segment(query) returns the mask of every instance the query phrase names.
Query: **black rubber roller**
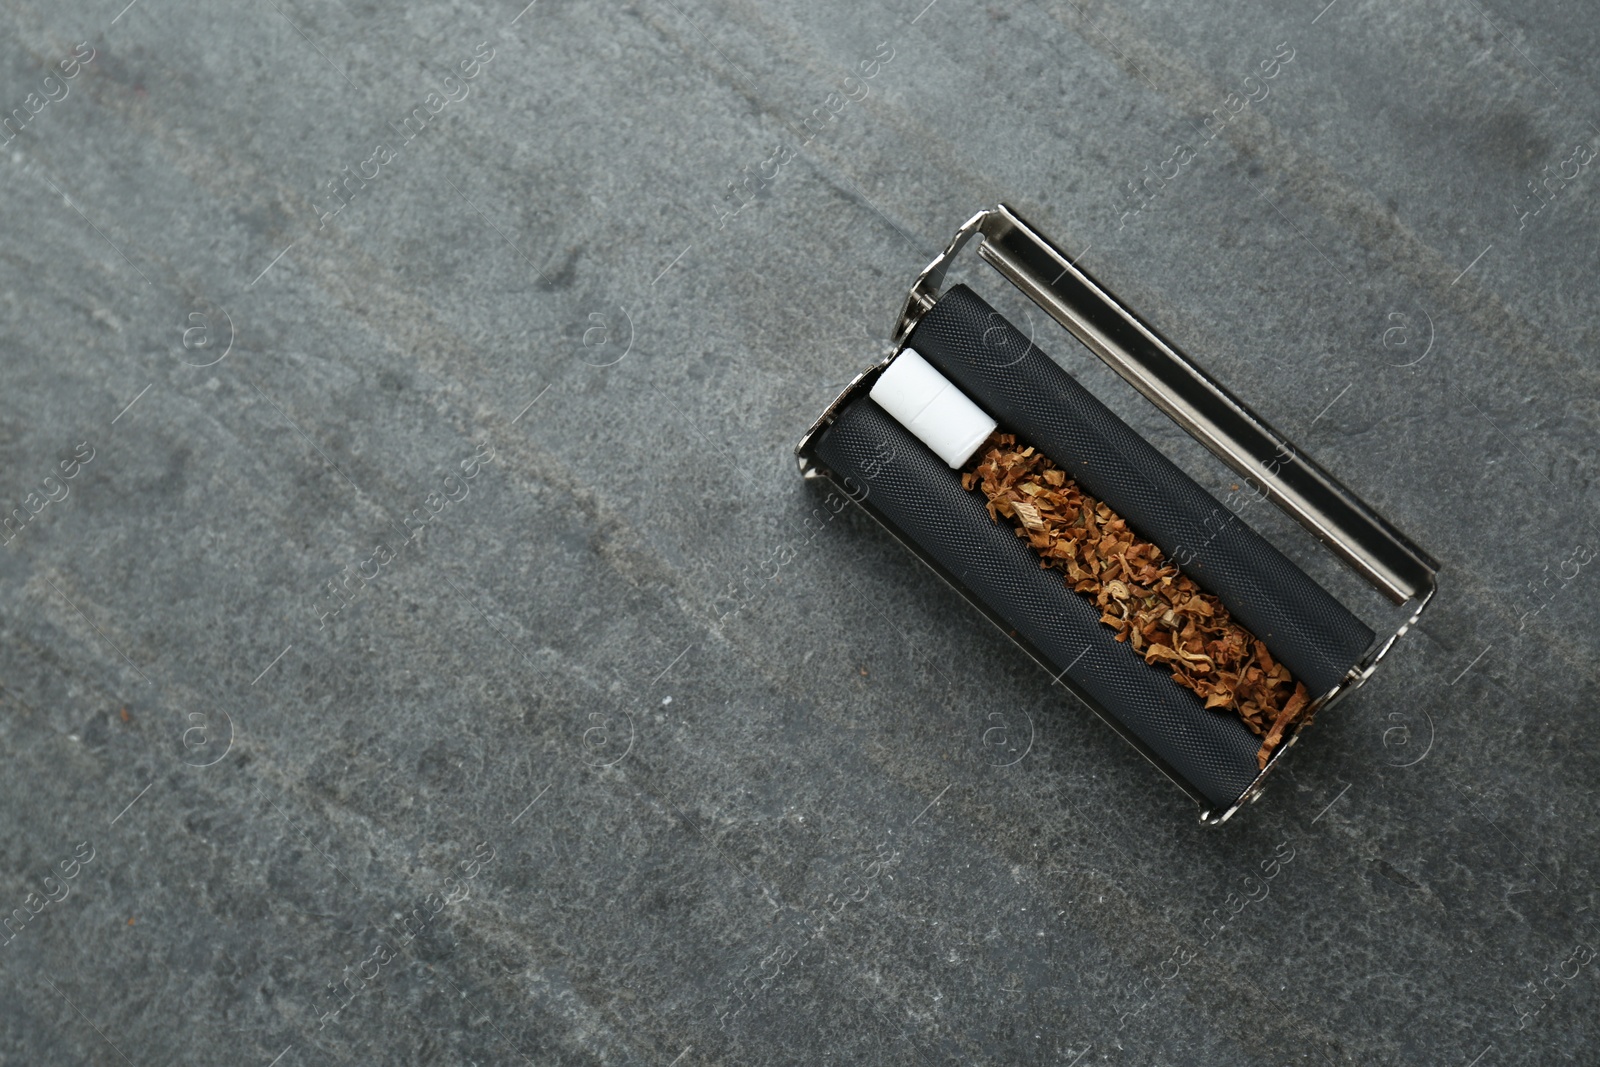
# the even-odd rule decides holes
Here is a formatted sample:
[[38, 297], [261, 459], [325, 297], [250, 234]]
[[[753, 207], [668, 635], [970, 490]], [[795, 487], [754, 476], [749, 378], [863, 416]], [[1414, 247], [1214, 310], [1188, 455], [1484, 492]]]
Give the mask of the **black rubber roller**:
[[1089, 493], [1103, 501], [1207, 591], [1217, 596], [1238, 622], [1262, 640], [1315, 697], [1331, 689], [1363, 655], [1375, 637], [1372, 631], [1292, 562], [1231, 513], [1221, 503], [1129, 427], [970, 289], [954, 285], [920, 320], [907, 343], [1008, 430], [1059, 464]]
[[1011, 627], [1079, 688], [1220, 809], [1231, 807], [1258, 774], [1256, 755], [1261, 743], [1235, 714], [1206, 709], [1197, 696], [1174, 682], [1168, 671], [1152, 667], [1100, 622], [1100, 610], [1067, 586], [1060, 571], [1041, 569], [1039, 555], [1006, 524], [989, 518], [981, 495], [961, 488], [960, 476], [866, 396], [847, 405], [816, 443], [814, 454], [842, 479], [866, 488], [865, 502], [917, 544], [953, 578]]

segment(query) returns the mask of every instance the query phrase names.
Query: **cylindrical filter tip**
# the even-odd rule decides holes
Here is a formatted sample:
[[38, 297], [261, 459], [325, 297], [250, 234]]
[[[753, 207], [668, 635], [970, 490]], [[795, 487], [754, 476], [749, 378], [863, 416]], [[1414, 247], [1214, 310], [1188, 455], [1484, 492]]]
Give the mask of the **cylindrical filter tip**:
[[907, 348], [884, 370], [870, 391], [871, 398], [953, 469], [959, 469], [996, 428], [997, 423], [913, 349]]

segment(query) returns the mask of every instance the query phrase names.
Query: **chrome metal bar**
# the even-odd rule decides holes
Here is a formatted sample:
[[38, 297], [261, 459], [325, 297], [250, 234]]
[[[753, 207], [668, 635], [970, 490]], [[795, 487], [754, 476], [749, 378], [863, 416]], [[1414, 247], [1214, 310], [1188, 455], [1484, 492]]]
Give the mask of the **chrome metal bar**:
[[1004, 204], [969, 221], [949, 252], [932, 263], [913, 292], [913, 302], [928, 281], [937, 288], [953, 251], [965, 242], [974, 224], [983, 237], [978, 253], [1123, 377], [1232, 468], [1254, 484], [1397, 604], [1429, 594], [1436, 586], [1437, 563], [1222, 386]]

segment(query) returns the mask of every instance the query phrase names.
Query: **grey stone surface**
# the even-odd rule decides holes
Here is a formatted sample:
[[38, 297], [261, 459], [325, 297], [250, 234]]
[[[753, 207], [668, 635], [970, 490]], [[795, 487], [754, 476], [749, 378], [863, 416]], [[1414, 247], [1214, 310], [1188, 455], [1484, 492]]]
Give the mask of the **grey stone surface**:
[[[21, 109], [0, 152], [0, 505], [46, 504], [0, 550], [0, 872], [0, 1063], [515, 1063], [1594, 1064], [1597, 1032], [1597, 565], [1596, 181], [1599, 23], [1578, 3], [1387, 5], [1370, 0], [969, 4], [955, 0], [777, 5], [719, 0], [390, 4], [11, 4], [0, 16], [0, 110]], [[1369, 686], [1310, 731], [1265, 799], [1219, 830], [1201, 829], [1183, 796], [860, 515], [834, 517], [793, 471], [792, 442], [845, 380], [880, 354], [906, 284], [971, 211], [1003, 199], [1016, 205], [1445, 564], [1437, 606]], [[1064, 335], [1054, 354], [1210, 486], [1231, 478]], [[1261, 524], [1364, 613], [1385, 610], [1279, 517]], [[1195, 157], [1144, 202], [1121, 192], [1187, 143]], [[329, 191], [382, 145], [392, 154], [335, 215]], [[964, 275], [1025, 322], [1045, 324], [979, 265]], [[80, 41], [94, 52], [72, 80], [44, 82]], [[1571, 174], [1536, 215], [1527, 182]], [[728, 183], [772, 175], [743, 207]]]

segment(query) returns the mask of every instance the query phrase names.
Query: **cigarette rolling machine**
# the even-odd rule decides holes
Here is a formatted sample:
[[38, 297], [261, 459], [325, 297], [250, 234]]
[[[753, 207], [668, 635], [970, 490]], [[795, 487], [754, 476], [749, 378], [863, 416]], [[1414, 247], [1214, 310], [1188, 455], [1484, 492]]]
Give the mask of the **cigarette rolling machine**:
[[[894, 332], [894, 354], [856, 377], [810, 428], [795, 450], [804, 477], [826, 479], [861, 506], [1199, 803], [1203, 822], [1218, 824], [1255, 797], [1309, 719], [1364, 682], [1397, 639], [1416, 621], [1436, 590], [1437, 564], [1380, 515], [1295, 447], [1006, 205], [975, 214], [915, 281]], [[1102, 608], [1080, 593], [1006, 522], [995, 520], [982, 494], [963, 487], [961, 472], [996, 429], [1032, 446], [1215, 599], [1304, 686], [1310, 702], [1269, 756], [1238, 713], [1211, 706], [1149, 661], [1101, 619]], [[1392, 634], [1382, 637], [1139, 435], [968, 287], [943, 285], [954, 257], [975, 238], [979, 255], [1128, 382], [1399, 606], [1402, 620]]]

